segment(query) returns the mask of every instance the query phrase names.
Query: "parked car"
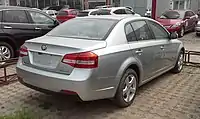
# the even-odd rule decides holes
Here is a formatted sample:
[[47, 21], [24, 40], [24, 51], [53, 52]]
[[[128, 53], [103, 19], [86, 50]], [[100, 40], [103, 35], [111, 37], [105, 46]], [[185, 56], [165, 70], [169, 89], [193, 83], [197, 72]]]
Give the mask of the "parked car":
[[198, 17], [193, 11], [189, 10], [169, 10], [165, 12], [157, 19], [162, 25], [163, 25], [171, 32], [177, 32], [180, 38], [181, 37], [183, 36], [185, 32], [195, 30], [195, 27], [197, 23], [198, 19]]
[[[86, 13], [87, 11], [89, 16], [92, 15], [129, 15], [133, 16], [131, 15], [137, 16], [141, 16], [128, 8], [124, 7], [111, 7], [113, 8], [108, 8], [94, 9], [86, 11]], [[80, 16], [82, 15], [77, 15]]]
[[96, 6], [95, 9], [106, 8], [111, 8], [113, 6], [111, 5], [104, 5], [102, 6]]
[[58, 21], [62, 23], [68, 20], [76, 17], [78, 13], [78, 10], [74, 9], [63, 9], [59, 11], [56, 17]]
[[58, 12], [54, 10], [44, 10], [42, 11], [48, 14], [48, 15], [54, 18], [56, 18], [56, 16]]
[[137, 92], [138, 87], [160, 75], [170, 70], [178, 74], [183, 68], [184, 50], [183, 43], [176, 39], [178, 34], [174, 33], [170, 34], [164, 27], [157, 22], [149, 18], [124, 16], [101, 15], [101, 16], [78, 17], [62, 24], [57, 27], [44, 36], [27, 41], [20, 49], [20, 57], [17, 66], [17, 73], [19, 81], [26, 86], [42, 92], [51, 91], [60, 93], [78, 95], [83, 101], [87, 101], [100, 99], [111, 98], [121, 107], [126, 107], [132, 104]]
[[43, 10], [51, 10], [60, 11], [62, 9], [69, 9], [70, 8], [69, 5], [63, 5], [65, 6], [61, 5], [59, 6], [49, 6], [44, 8]]
[[198, 22], [195, 29], [197, 37], [198, 36], [200, 36], [200, 21], [198, 21]]
[[97, 11], [99, 10], [97, 9], [86, 9], [88, 10], [83, 10], [78, 12], [77, 16], [80, 17], [91, 16], [91, 12], [93, 14]]
[[0, 60], [5, 60], [17, 56], [18, 52], [17, 52], [21, 45], [27, 40], [38, 37], [44, 35], [58, 25], [59, 23], [55, 20], [46, 14], [40, 11], [29, 8], [19, 7], [6, 7], [0, 6], [0, 25], [1, 23], [0, 32], [0, 50], [1, 48], [0, 56]]

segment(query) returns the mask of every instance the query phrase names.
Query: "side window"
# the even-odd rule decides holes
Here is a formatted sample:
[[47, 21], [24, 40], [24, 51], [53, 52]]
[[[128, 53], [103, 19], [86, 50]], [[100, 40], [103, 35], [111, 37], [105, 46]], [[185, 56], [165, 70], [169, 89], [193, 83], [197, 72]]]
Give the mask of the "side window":
[[133, 12], [128, 9], [125, 9], [126, 14], [135, 14]]
[[153, 32], [156, 39], [169, 39], [169, 35], [165, 29], [163, 28], [158, 24], [154, 22], [150, 21], [148, 22], [150, 27]]
[[185, 17], [190, 16], [189, 12], [188, 10], [185, 14]]
[[113, 12], [116, 14], [122, 14], [122, 10], [121, 9], [119, 9]]
[[53, 26], [54, 22], [51, 18], [50, 18], [40, 13], [36, 12], [34, 12], [30, 11], [30, 14], [34, 23], [37, 24], [52, 24]]
[[129, 24], [128, 23], [125, 27], [125, 31], [126, 37], [128, 42], [135, 41], [137, 40], [135, 34], [131, 25]]
[[0, 22], [2, 22], [2, 11], [0, 11]]
[[28, 23], [28, 19], [26, 14], [25, 11], [21, 10], [7, 10], [9, 11], [4, 11], [4, 22], [13, 23]]
[[131, 24], [135, 32], [137, 39], [138, 40], [149, 40], [153, 39], [153, 37], [150, 30], [149, 29], [149, 28], [145, 21], [136, 21], [132, 23]]
[[191, 11], [189, 11], [190, 16], [194, 16], [195, 14]]

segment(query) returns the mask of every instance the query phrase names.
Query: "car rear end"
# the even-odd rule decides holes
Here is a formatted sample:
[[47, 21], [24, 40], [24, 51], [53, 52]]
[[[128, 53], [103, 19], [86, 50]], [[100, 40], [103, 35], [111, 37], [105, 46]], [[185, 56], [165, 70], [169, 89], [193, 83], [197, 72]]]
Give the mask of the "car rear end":
[[64, 9], [62, 10], [60, 10], [57, 15], [56, 17], [58, 21], [62, 23], [68, 20], [76, 17], [77, 16], [73, 14], [72, 15], [70, 11], [72, 10], [68, 10]]
[[[116, 21], [112, 22], [110, 21], [106, 24], [101, 24], [101, 22], [90, 20], [87, 25], [84, 20], [80, 20], [80, 23], [74, 23], [78, 25], [73, 25], [73, 19], [68, 22], [64, 22], [70, 25], [64, 26], [63, 24], [57, 27], [45, 36], [31, 40], [27, 41], [20, 49], [20, 55], [19, 60], [17, 66], [17, 72], [20, 82], [25, 85], [32, 88], [33, 87], [50, 91], [78, 95], [81, 99], [85, 101], [99, 99], [108, 97], [113, 92], [102, 90], [112, 83], [114, 82], [103, 82], [97, 78], [99, 74], [97, 72], [103, 72], [101, 64], [104, 58], [100, 55], [99, 50], [106, 48], [107, 43], [105, 38], [107, 34], [113, 27]], [[90, 30], [82, 30], [89, 25]], [[95, 27], [97, 31], [92, 32], [93, 28], [91, 27]], [[96, 35], [98, 35], [102, 33], [101, 37], [96, 38]], [[66, 34], [71, 34], [68, 38]], [[87, 37], [84, 35], [81, 34], [87, 34]], [[82, 36], [80, 39], [78, 36]], [[70, 32], [71, 28], [73, 30]], [[93, 32], [95, 34], [90, 34]], [[77, 36], [76, 38], [73, 35]], [[83, 25], [83, 27], [80, 26]]]

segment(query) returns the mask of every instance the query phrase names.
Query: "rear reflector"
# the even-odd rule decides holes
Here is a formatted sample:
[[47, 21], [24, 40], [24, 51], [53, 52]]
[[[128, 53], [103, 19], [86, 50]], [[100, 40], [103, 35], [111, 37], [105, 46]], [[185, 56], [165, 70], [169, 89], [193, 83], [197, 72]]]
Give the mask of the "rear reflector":
[[81, 53], [67, 54], [66, 54], [63, 59], [62, 62], [76, 68], [97, 68], [98, 66], [98, 57], [95, 53], [91, 52], [85, 52]]
[[28, 56], [28, 51], [27, 47], [23, 45], [23, 46], [20, 47], [19, 54], [20, 57]]
[[72, 91], [66, 90], [62, 90], [59, 92], [66, 94], [73, 95], [77, 95], [77, 93]]

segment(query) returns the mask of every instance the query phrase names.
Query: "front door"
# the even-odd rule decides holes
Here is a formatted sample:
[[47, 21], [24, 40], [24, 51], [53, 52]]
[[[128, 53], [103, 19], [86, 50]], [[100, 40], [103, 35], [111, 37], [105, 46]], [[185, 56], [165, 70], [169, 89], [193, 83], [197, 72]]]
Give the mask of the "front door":
[[18, 48], [27, 40], [34, 38], [33, 35], [34, 34], [33, 25], [30, 24], [26, 13], [24, 10], [5, 10], [7, 11], [3, 11], [3, 18], [2, 27], [3, 31], [15, 40], [18, 46]]
[[173, 57], [177, 55], [177, 50], [178, 44], [173, 43], [173, 40], [170, 39], [169, 34], [163, 27], [156, 23], [152, 21], [148, 21], [148, 23], [156, 39], [157, 43], [158, 44], [160, 48], [160, 52], [162, 52], [160, 66], [160, 70], [158, 70], [158, 72], [161, 71], [161, 72], [173, 66], [176, 59], [176, 57]]
[[[133, 57], [137, 58], [141, 63], [143, 69], [144, 75], [145, 76], [141, 79], [145, 79], [144, 80], [151, 78], [150, 77], [154, 76], [154, 72], [158, 71], [157, 70], [157, 65], [160, 65], [160, 58], [159, 47], [156, 46], [156, 41], [151, 33], [151, 32], [148, 26], [145, 21], [136, 21], [131, 23], [130, 23], [131, 27], [133, 28], [135, 37], [136, 39], [131, 42], [129, 42], [131, 48], [133, 53]], [[126, 26], [126, 27], [130, 27], [130, 26]]]
[[52, 18], [48, 16], [38, 12], [32, 11], [28, 11], [29, 16], [32, 24], [33, 24], [35, 32], [35, 37], [39, 37], [44, 35], [46, 34], [58, 25], [59, 24], [55, 24], [55, 20]]

